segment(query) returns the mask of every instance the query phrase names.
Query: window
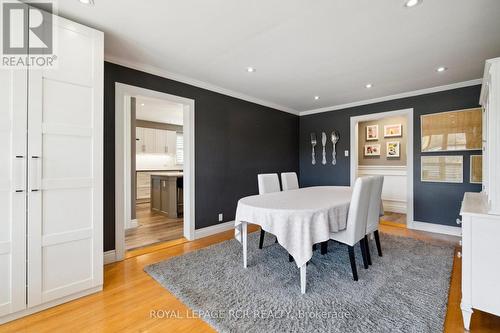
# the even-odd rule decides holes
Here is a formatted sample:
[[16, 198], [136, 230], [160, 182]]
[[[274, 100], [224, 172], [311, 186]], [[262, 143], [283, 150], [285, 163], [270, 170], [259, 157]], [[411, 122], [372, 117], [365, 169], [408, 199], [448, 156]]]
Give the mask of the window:
[[179, 133], [179, 131], [176, 135], [176, 164], [181, 164], [181, 166], [184, 162], [184, 158], [183, 141], [183, 133]]

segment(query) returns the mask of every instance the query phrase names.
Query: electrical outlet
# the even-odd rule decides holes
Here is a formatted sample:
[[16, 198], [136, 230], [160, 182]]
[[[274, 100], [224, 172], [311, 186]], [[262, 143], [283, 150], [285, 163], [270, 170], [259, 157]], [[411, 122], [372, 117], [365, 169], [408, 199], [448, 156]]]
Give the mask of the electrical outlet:
[[223, 221], [223, 215], [224, 214], [220, 213], [218, 215], [218, 221], [221, 222]]
[[347, 150], [346, 149], [344, 153], [345, 157], [348, 157], [349, 155], [349, 151]]

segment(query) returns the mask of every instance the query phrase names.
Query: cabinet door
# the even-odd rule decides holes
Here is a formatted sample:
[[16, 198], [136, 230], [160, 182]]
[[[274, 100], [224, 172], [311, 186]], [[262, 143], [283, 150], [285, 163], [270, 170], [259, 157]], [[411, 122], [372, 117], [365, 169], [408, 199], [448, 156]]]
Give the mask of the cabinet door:
[[167, 140], [168, 153], [172, 155], [175, 155], [176, 153], [176, 132], [174, 131], [166, 131], [166, 137], [167, 135], [166, 142]]
[[165, 154], [170, 153], [169, 148], [168, 150], [167, 136], [167, 132], [169, 131], [157, 129], [155, 130], [156, 134], [156, 153], [161, 154]]
[[83, 291], [99, 290], [103, 282], [103, 262], [102, 223], [103, 209], [102, 205], [103, 161], [103, 33], [54, 16], [54, 26], [58, 41], [57, 56], [58, 64], [54, 69], [30, 70], [29, 77], [28, 124], [28, 305], [33, 306]]
[[140, 127], [136, 127], [136, 152], [137, 154], [144, 153], [146, 149], [144, 135], [144, 128]]
[[154, 129], [148, 128], [144, 128], [144, 142], [145, 148], [144, 152], [149, 154], [153, 154], [156, 153], [156, 134]]
[[0, 317], [26, 308], [26, 223], [26, 188], [25, 184], [26, 174], [26, 128], [27, 74], [26, 70], [17, 69], [12, 71], [4, 69], [0, 71]]

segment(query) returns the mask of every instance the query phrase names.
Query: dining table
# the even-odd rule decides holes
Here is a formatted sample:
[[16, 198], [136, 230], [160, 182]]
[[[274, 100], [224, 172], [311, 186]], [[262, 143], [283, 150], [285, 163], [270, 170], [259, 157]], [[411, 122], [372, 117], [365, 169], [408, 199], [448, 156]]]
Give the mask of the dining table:
[[243, 266], [247, 269], [247, 247], [248, 223], [259, 225], [263, 230], [276, 236], [278, 242], [293, 258], [296, 264], [300, 269], [300, 281], [301, 293], [306, 293], [306, 275], [307, 263], [312, 257], [314, 244], [321, 243], [329, 240], [331, 234], [345, 229], [347, 224], [347, 218], [352, 192], [351, 187], [343, 186], [315, 186], [279, 192], [248, 196], [243, 198], [238, 201], [235, 219], [235, 237], [242, 243], [243, 251]]

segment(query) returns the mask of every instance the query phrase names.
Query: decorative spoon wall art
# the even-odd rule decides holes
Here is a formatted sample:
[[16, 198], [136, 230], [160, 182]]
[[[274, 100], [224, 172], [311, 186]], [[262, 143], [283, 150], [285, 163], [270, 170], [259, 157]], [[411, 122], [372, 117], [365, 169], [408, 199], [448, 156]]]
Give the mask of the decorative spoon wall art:
[[339, 139], [340, 139], [340, 135], [338, 131], [337, 130], [333, 130], [331, 134], [331, 140], [333, 145], [332, 158], [332, 165], [336, 165], [336, 145]]

